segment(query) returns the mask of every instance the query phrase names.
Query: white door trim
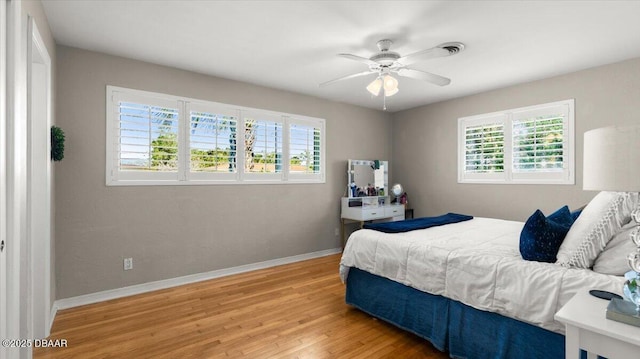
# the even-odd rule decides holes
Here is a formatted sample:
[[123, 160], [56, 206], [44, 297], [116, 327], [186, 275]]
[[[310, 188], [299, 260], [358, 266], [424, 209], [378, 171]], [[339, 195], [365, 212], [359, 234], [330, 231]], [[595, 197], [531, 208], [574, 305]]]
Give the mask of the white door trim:
[[[6, 244], [6, 207], [7, 203], [6, 192], [6, 150], [0, 151], [0, 244], [3, 248], [0, 254], [0, 338], [6, 338], [8, 326], [7, 319], [7, 258], [5, 246]], [[0, 0], [0, 7], [0, 95], [0, 114], [0, 149], [7, 149], [6, 140], [6, 57], [7, 52], [6, 47], [6, 38], [8, 29], [6, 12], [7, 10], [6, 1]], [[6, 356], [3, 348], [0, 348], [0, 358], [4, 359]]]
[[[23, 300], [27, 294], [27, 267], [25, 250], [26, 242], [26, 174], [27, 151], [26, 84], [26, 20], [23, 16], [21, 0], [5, 0], [7, 21], [6, 96], [5, 136], [6, 154], [5, 160], [6, 176], [5, 188], [6, 198], [6, 233], [7, 297], [6, 338], [25, 339], [30, 337], [27, 318], [28, 306]], [[30, 348], [20, 349], [0, 347], [0, 355], [10, 358], [29, 358], [31, 353]]]
[[50, 271], [51, 255], [51, 171], [50, 148], [51, 106], [51, 60], [33, 17], [28, 17], [27, 70], [27, 94], [28, 122], [27, 153], [28, 157], [27, 182], [27, 244], [29, 280], [29, 290], [28, 299], [30, 303], [29, 318], [32, 337], [38, 339], [48, 337], [50, 330], [51, 299], [51, 275]]

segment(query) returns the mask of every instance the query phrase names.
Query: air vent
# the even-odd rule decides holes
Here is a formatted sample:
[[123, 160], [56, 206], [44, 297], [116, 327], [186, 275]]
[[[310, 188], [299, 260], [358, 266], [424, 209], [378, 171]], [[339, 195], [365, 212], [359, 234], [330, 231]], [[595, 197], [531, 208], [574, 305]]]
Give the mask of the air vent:
[[457, 42], [447, 42], [449, 43], [444, 43], [437, 46], [444, 49], [445, 49], [449, 51], [450, 55], [453, 55], [463, 51], [465, 47], [465, 45], [461, 43]]

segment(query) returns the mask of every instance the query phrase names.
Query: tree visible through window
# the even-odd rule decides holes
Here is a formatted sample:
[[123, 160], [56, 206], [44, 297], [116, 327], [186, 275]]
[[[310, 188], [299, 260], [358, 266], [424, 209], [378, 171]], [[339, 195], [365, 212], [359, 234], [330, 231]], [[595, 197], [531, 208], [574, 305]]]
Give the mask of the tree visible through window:
[[218, 114], [199, 111], [190, 111], [190, 170], [193, 172], [236, 172], [236, 146], [237, 118]]
[[177, 135], [178, 131], [178, 110], [174, 108], [165, 108], [136, 103], [122, 102], [119, 107], [119, 128], [120, 132], [119, 169], [125, 171], [166, 171], [173, 172], [177, 171], [178, 159]]
[[324, 182], [324, 120], [296, 115], [291, 115], [141, 91], [107, 86], [107, 184], [112, 185], [240, 183], [283, 182]]
[[290, 160], [290, 171], [297, 173], [318, 173], [320, 169], [320, 129], [314, 126], [298, 124], [292, 124], [290, 128], [290, 146], [289, 150]]
[[559, 172], [563, 171], [564, 162], [564, 117], [560, 114], [553, 114], [545, 116], [540, 116], [513, 121], [513, 170], [517, 172], [523, 172], [546, 171]]
[[252, 118], [245, 118], [245, 171], [253, 173], [282, 173], [283, 132], [283, 122], [265, 120]]
[[472, 173], [504, 172], [504, 128], [502, 124], [487, 124], [489, 125], [470, 126], [466, 128], [465, 139], [465, 172]]
[[458, 178], [460, 183], [539, 183], [574, 184], [574, 152], [573, 148], [574, 100], [558, 102], [469, 117], [460, 118], [458, 122], [459, 138]]

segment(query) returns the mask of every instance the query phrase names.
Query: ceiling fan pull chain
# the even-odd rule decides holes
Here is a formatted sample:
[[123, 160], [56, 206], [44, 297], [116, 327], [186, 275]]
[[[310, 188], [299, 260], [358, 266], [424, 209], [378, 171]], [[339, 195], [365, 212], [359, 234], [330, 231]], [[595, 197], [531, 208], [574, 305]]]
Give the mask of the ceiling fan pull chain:
[[386, 96], [387, 98], [386, 94], [383, 94], [383, 110], [385, 111], [387, 110], [386, 105]]

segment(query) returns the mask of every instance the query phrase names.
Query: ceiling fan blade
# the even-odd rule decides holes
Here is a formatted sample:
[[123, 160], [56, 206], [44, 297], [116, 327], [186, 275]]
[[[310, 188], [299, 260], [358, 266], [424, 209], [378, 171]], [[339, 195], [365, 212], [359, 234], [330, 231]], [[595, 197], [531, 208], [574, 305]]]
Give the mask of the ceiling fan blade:
[[378, 74], [376, 72], [366, 71], [364, 72], [358, 73], [342, 77], [319, 84], [319, 87], [323, 87], [334, 83], [340, 81], [358, 77], [363, 76], [374, 74]]
[[413, 53], [399, 58], [395, 61], [403, 65], [410, 65], [414, 63], [433, 58], [449, 56], [452, 54], [449, 50], [439, 47], [436, 47], [428, 49]]
[[436, 85], [443, 86], [450, 84], [451, 80], [448, 78], [430, 73], [422, 71], [406, 68], [402, 68], [397, 71], [398, 75], [428, 82], [432, 83]]
[[342, 54], [338, 54], [338, 56], [348, 59], [360, 62], [366, 64], [370, 66], [376, 66], [379, 64], [369, 59], [355, 55], [351, 54], [347, 54], [341, 53]]

